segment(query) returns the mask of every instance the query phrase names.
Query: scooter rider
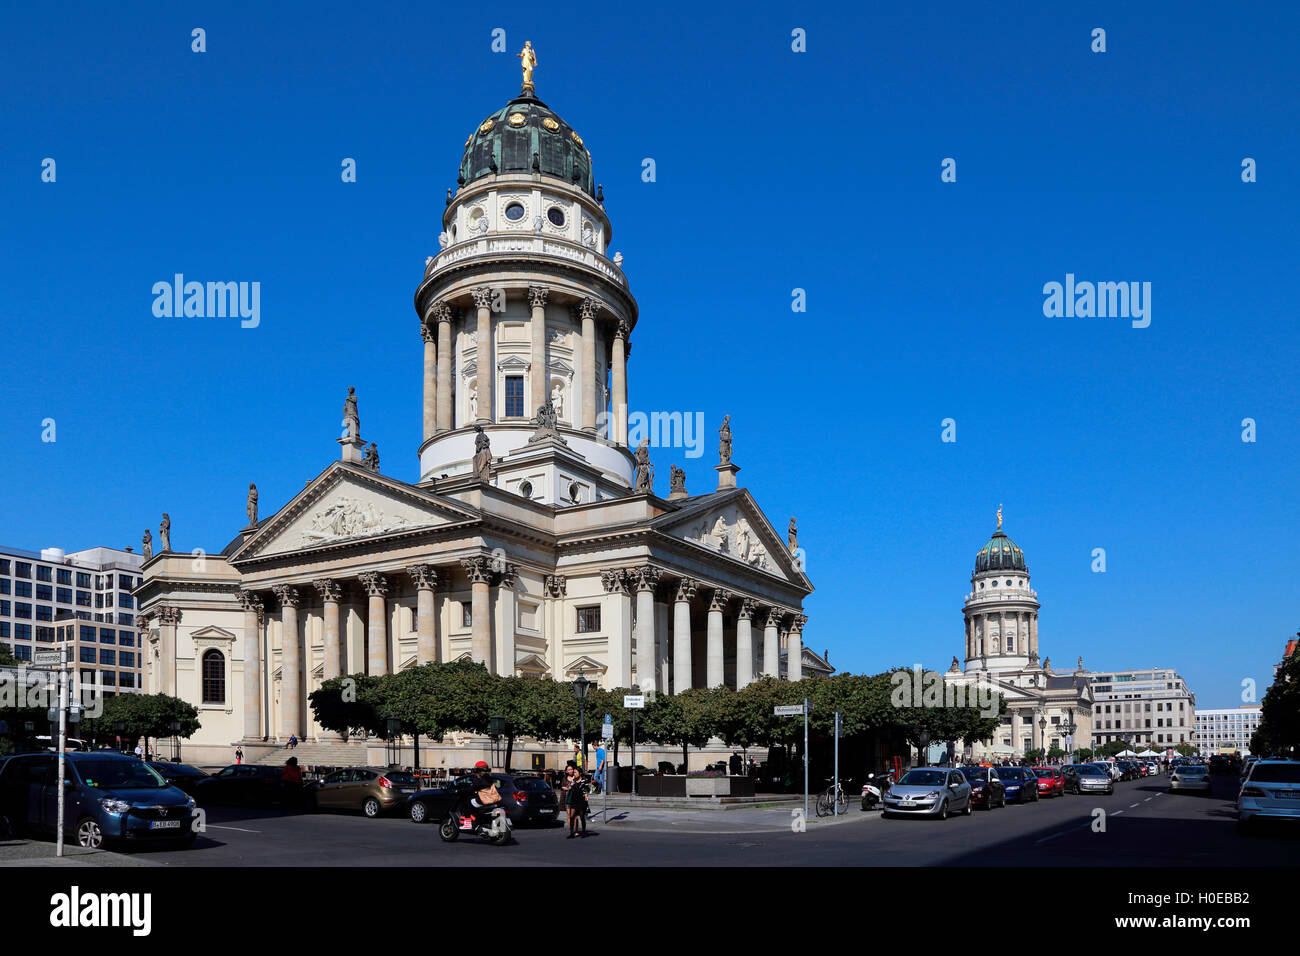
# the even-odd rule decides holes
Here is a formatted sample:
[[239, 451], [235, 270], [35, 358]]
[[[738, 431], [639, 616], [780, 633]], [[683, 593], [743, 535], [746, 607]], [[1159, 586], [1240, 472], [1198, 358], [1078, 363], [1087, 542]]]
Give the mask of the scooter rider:
[[[478, 821], [482, 820], [484, 811], [490, 810], [491, 806], [484, 803], [478, 795], [483, 791], [495, 788], [495, 781], [490, 774], [490, 766], [487, 762], [479, 760], [474, 767], [474, 774], [462, 792], [458, 810], [462, 815], [466, 813], [471, 815]], [[493, 802], [498, 803], [499, 799]]]

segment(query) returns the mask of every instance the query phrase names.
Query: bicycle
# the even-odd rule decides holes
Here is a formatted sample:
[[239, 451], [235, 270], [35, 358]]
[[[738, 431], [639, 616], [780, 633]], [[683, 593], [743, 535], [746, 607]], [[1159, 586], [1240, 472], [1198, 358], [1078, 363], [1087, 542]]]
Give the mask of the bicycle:
[[838, 813], [842, 814], [847, 811], [848, 803], [848, 796], [841, 780], [829, 786], [818, 795], [815, 814], [819, 817], [831, 816], [836, 813], [836, 804], [838, 804]]

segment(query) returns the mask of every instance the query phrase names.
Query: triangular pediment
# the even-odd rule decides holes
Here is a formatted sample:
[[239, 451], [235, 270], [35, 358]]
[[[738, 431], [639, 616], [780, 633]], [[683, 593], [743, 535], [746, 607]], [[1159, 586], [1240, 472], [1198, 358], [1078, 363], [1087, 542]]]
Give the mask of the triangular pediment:
[[571, 678], [576, 678], [580, 673], [587, 674], [603, 675], [607, 669], [606, 664], [586, 655], [582, 655], [568, 664], [565, 668], [565, 674]]
[[802, 570], [800, 554], [791, 555], [786, 541], [782, 539], [746, 490], [737, 489], [731, 492], [702, 496], [696, 500], [688, 500], [679, 511], [660, 516], [655, 523], [658, 530], [760, 571], [812, 590], [811, 583]]
[[333, 546], [343, 543], [403, 534], [476, 519], [475, 513], [437, 497], [426, 490], [349, 465], [335, 463], [260, 527], [230, 558], [232, 562]]
[[192, 633], [191, 638], [195, 640], [206, 641], [221, 640], [219, 641], [233, 642], [236, 636], [232, 632], [214, 625], [208, 625]]

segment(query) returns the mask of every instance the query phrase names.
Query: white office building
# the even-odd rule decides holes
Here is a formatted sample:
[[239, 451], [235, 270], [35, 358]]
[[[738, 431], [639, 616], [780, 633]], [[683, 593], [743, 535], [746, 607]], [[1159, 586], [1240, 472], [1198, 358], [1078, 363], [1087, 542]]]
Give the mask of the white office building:
[[1251, 737], [1258, 728], [1261, 720], [1261, 707], [1257, 705], [1244, 705], [1236, 708], [1200, 709], [1195, 711], [1195, 742], [1199, 752], [1206, 755], [1239, 753], [1248, 756]]
[[1093, 710], [1093, 740], [1095, 745], [1124, 740], [1137, 752], [1147, 748], [1160, 751], [1176, 747], [1180, 744], [1194, 744], [1195, 724], [1195, 697], [1181, 677], [1172, 669], [1151, 668], [1104, 672], [1089, 672], [1088, 679], [1092, 687], [1095, 702]]

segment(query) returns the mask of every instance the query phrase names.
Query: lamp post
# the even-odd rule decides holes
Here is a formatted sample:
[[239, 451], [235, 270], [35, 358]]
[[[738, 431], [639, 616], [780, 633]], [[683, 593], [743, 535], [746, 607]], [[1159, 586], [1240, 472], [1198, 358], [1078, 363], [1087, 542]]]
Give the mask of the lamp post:
[[1074, 719], [1074, 708], [1069, 708], [1067, 719], [1062, 729], [1066, 737], [1066, 749], [1069, 751], [1071, 764], [1074, 762], [1073, 736], [1077, 729], [1077, 725]]
[[[503, 762], [500, 746], [500, 739], [505, 733], [506, 720], [504, 716], [494, 715], [489, 718], [489, 730], [493, 745], [493, 766], [502, 766]], [[507, 772], [508, 768], [503, 767]]]
[[592, 683], [585, 678], [580, 667], [578, 678], [572, 684], [575, 697], [579, 704], [580, 716], [580, 741], [583, 767], [585, 768], [587, 761], [585, 731], [585, 703]]
[[1046, 735], [1047, 720], [1045, 714], [1040, 710], [1038, 724], [1040, 730], [1039, 741], [1039, 748], [1042, 752], [1044, 759], [1046, 755]]
[[[921, 729], [918, 734], [919, 756], [919, 766], [923, 767], [928, 765], [928, 748], [930, 741], [930, 735], [929, 731], [925, 729]], [[807, 759], [805, 754], [805, 760]]]
[[173, 737], [173, 758], [175, 762], [180, 762], [180, 755], [179, 732], [181, 726], [179, 720], [171, 720], [170, 727]]

